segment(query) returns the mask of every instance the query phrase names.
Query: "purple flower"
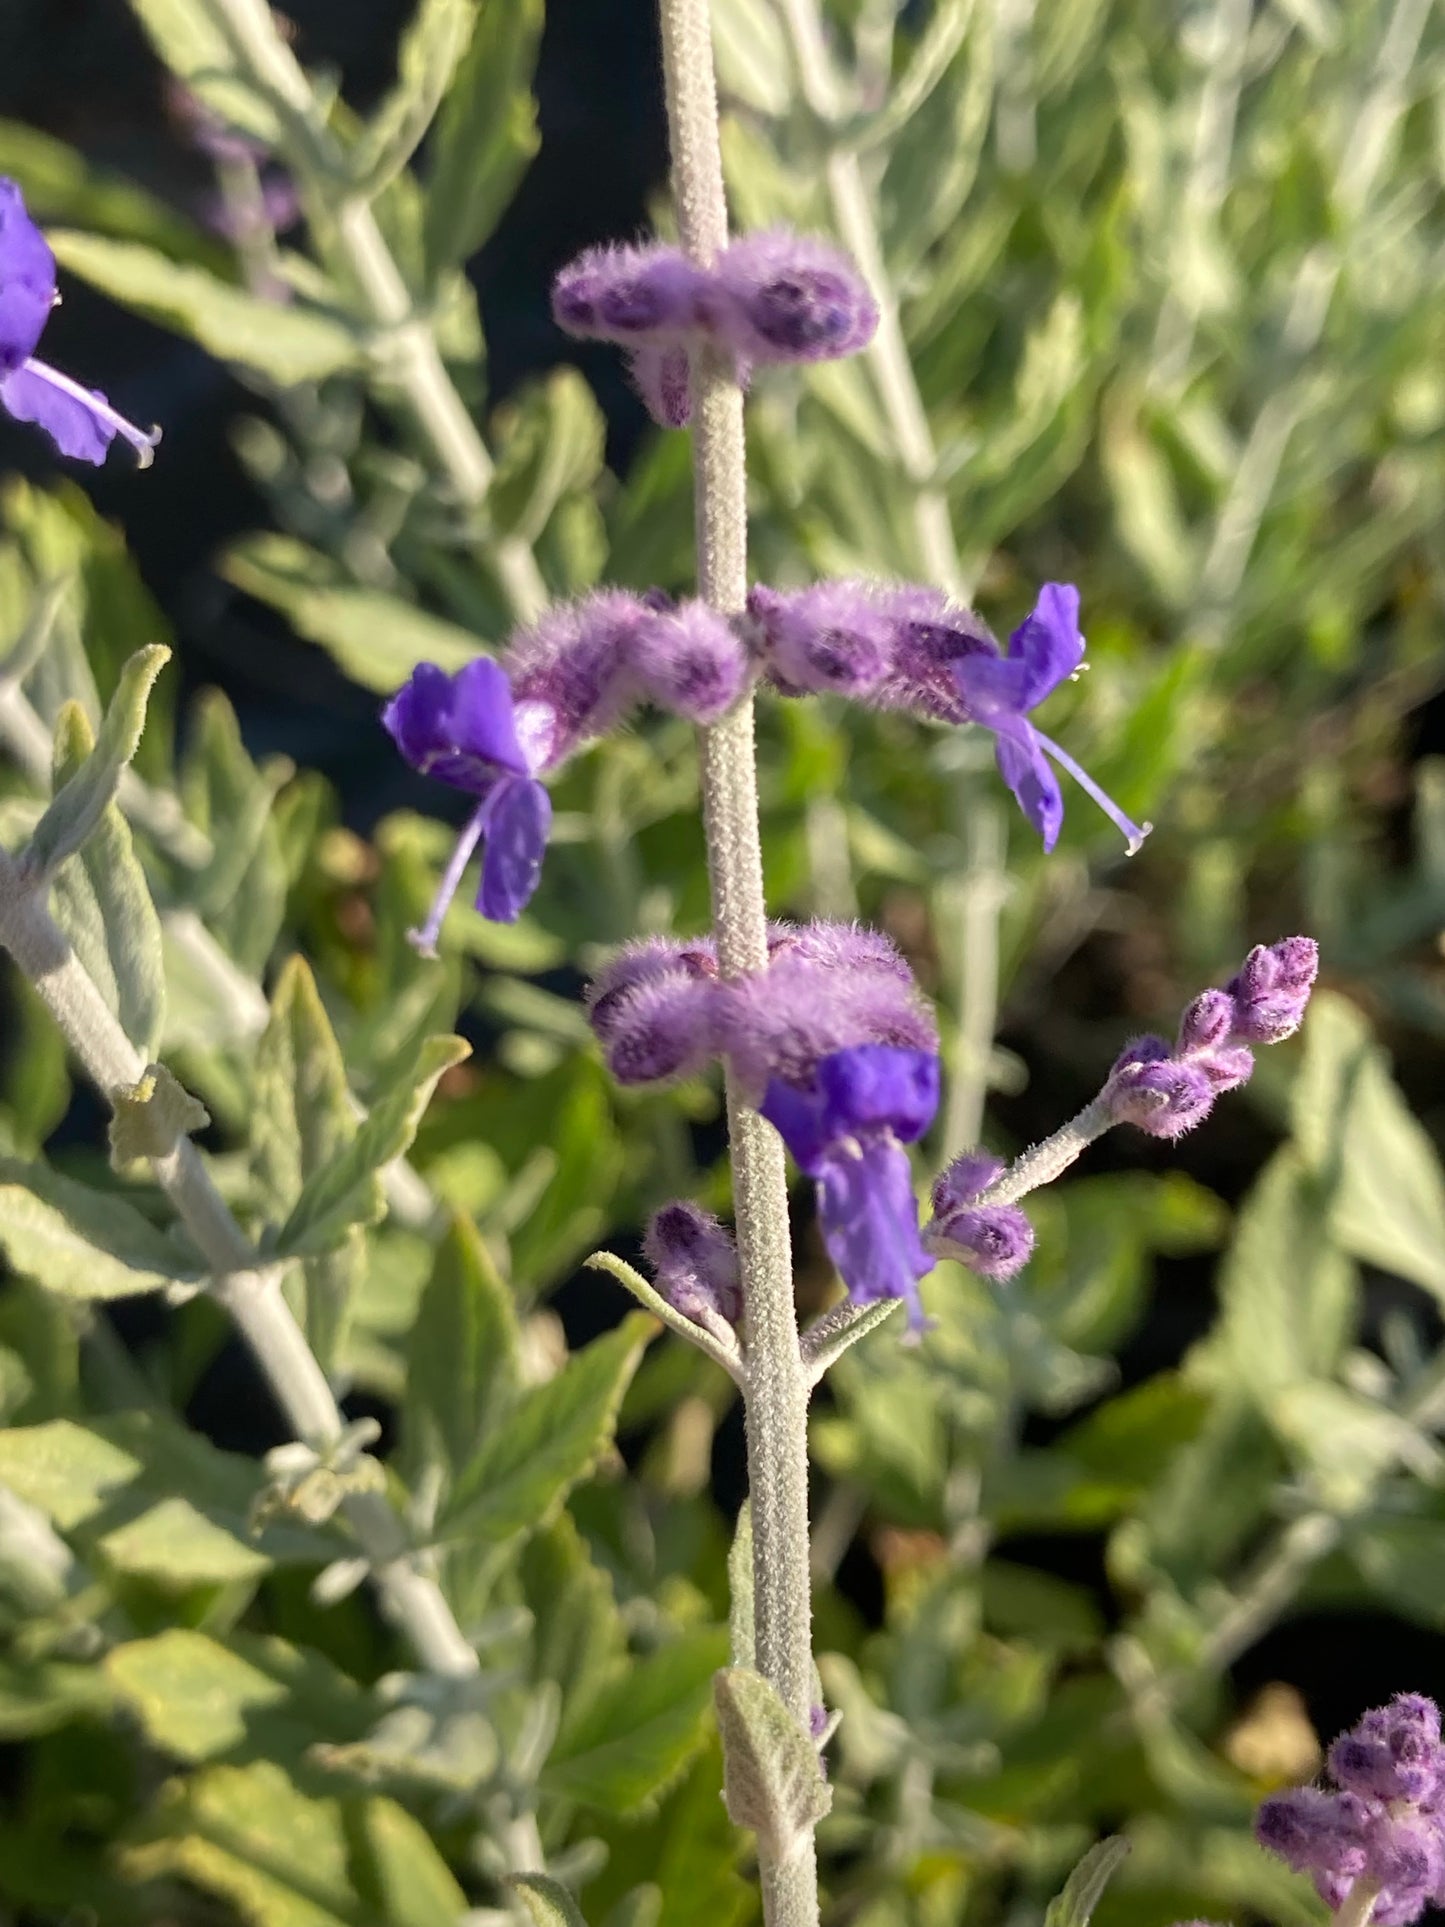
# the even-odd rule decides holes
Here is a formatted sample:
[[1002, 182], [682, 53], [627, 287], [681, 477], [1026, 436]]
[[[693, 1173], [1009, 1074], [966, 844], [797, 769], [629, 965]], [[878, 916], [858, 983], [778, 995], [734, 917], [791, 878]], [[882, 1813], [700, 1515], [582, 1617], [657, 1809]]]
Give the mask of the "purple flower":
[[1409, 1927], [1432, 1901], [1439, 1903], [1445, 1881], [1445, 1828], [1439, 1808], [1445, 1785], [1445, 1751], [1440, 1742], [1440, 1713], [1434, 1702], [1418, 1694], [1403, 1694], [1386, 1707], [1371, 1711], [1329, 1748], [1329, 1768], [1341, 1791], [1297, 1787], [1263, 1802], [1256, 1818], [1256, 1837], [1297, 1871], [1310, 1874], [1326, 1903], [1337, 1910], [1360, 1878], [1380, 1888], [1370, 1916], [1384, 1927]]
[[674, 1201], [653, 1215], [644, 1240], [644, 1253], [654, 1268], [660, 1294], [681, 1313], [704, 1325], [709, 1312], [736, 1326], [744, 1310], [739, 1262], [735, 1240], [714, 1215], [687, 1201]]
[[700, 298], [702, 313], [717, 336], [728, 344], [743, 372], [760, 363], [806, 362], [850, 356], [868, 345], [878, 326], [878, 307], [850, 257], [827, 243], [782, 229], [743, 237], [722, 250], [708, 273]]
[[63, 455], [100, 465], [117, 434], [134, 446], [140, 467], [149, 465], [160, 437], [160, 429], [142, 430], [118, 414], [100, 392], [91, 391], [33, 356], [57, 297], [55, 257], [26, 211], [20, 190], [14, 182], [0, 177], [0, 403], [14, 419], [43, 427]]
[[932, 1191], [933, 1219], [923, 1234], [926, 1247], [940, 1256], [954, 1258], [984, 1277], [1000, 1282], [1017, 1274], [1032, 1255], [1035, 1239], [1032, 1225], [1017, 1204], [989, 1205], [976, 1202], [1003, 1172], [1002, 1162], [986, 1153], [972, 1151], [956, 1159], [936, 1180]]
[[549, 610], [511, 640], [504, 657], [522, 731], [540, 769], [551, 769], [587, 738], [600, 735], [616, 725], [640, 699], [635, 652], [639, 637], [659, 615], [658, 599], [619, 590], [603, 590]]
[[1006, 656], [974, 650], [958, 658], [951, 670], [970, 719], [994, 732], [999, 770], [1049, 852], [1055, 847], [1063, 816], [1062, 793], [1048, 759], [1066, 770], [1122, 830], [1131, 854], [1138, 850], [1151, 825], [1136, 826], [1057, 744], [1027, 720], [1027, 715], [1077, 670], [1084, 656], [1084, 640], [1078, 628], [1079, 594], [1073, 585], [1048, 583], [1041, 589], [1033, 612], [1010, 638]]
[[818, 1062], [806, 1087], [774, 1078], [768, 1085], [760, 1111], [778, 1130], [800, 1168], [816, 1180], [820, 1223], [827, 1251], [856, 1303], [899, 1297], [908, 1303], [910, 1322], [916, 1329], [924, 1323], [917, 1284], [935, 1262], [921, 1243], [909, 1164], [902, 1145], [918, 1140], [933, 1119], [939, 1099], [939, 1064], [931, 1052], [871, 1044], [837, 1051]]
[[878, 689], [893, 667], [898, 623], [885, 595], [868, 585], [849, 581], [831, 581], [789, 594], [758, 585], [749, 592], [747, 607], [757, 647], [771, 682], [784, 694], [832, 693], [860, 700]]
[[499, 664], [480, 657], [452, 676], [430, 663], [421, 663], [383, 711], [382, 721], [411, 767], [479, 799], [478, 804], [463, 830], [424, 925], [409, 935], [423, 955], [433, 956], [441, 922], [477, 841], [486, 839], [477, 909], [494, 921], [513, 922], [535, 891], [551, 819], [551, 800], [533, 773], [536, 765], [522, 745], [512, 690]]

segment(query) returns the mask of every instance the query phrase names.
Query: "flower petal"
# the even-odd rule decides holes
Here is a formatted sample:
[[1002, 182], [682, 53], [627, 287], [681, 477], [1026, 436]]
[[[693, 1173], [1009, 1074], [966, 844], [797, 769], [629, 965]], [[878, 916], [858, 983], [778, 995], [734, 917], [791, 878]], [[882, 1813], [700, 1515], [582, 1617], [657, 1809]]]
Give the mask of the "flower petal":
[[0, 178], [0, 374], [11, 374], [32, 355], [48, 320], [56, 293], [56, 269], [53, 253], [26, 211], [19, 187], [12, 181]]
[[1009, 639], [1008, 658], [1024, 664], [1027, 674], [1025, 709], [1032, 709], [1078, 668], [1086, 649], [1078, 624], [1080, 601], [1078, 589], [1070, 584], [1048, 583], [1041, 588], [1033, 612]]
[[763, 1100], [759, 1107], [760, 1113], [779, 1133], [800, 1169], [811, 1175], [816, 1175], [818, 1166], [830, 1143], [830, 1135], [825, 1122], [825, 1103], [820, 1093], [801, 1090], [775, 1077], [768, 1082]]
[[999, 716], [988, 723], [995, 733], [997, 763], [1002, 776], [1027, 818], [1040, 834], [1046, 853], [1054, 850], [1064, 816], [1061, 788], [1038, 742], [1032, 726], [1021, 718]]
[[408, 681], [384, 707], [381, 720], [407, 761], [419, 771], [479, 797], [487, 796], [500, 773], [526, 774], [528, 765], [517, 736], [511, 688], [505, 672], [491, 658], [479, 657], [452, 677], [432, 663], [418, 664]]
[[117, 412], [102, 392], [89, 389], [45, 363], [32, 359], [0, 379], [0, 402], [14, 419], [41, 425], [64, 455], [101, 465], [112, 442], [118, 435], [133, 446], [140, 467], [149, 467], [162, 434], [157, 427], [145, 431]]
[[834, 1139], [876, 1129], [887, 1129], [902, 1142], [913, 1142], [922, 1136], [937, 1111], [940, 1092], [939, 1059], [931, 1052], [884, 1045], [863, 1045], [837, 1051], [819, 1062], [817, 1078], [824, 1105], [824, 1119]]
[[547, 790], [532, 778], [509, 778], [499, 783], [487, 808], [485, 852], [477, 907], [488, 920], [514, 922], [537, 888], [553, 810]]
[[917, 1210], [907, 1158], [899, 1145], [880, 1135], [860, 1147], [837, 1148], [825, 1158], [818, 1174], [819, 1220], [828, 1253], [856, 1303], [866, 1303], [887, 1297], [907, 1300], [911, 1325], [923, 1323], [916, 1282], [933, 1268], [934, 1261], [924, 1248], [919, 1235]]

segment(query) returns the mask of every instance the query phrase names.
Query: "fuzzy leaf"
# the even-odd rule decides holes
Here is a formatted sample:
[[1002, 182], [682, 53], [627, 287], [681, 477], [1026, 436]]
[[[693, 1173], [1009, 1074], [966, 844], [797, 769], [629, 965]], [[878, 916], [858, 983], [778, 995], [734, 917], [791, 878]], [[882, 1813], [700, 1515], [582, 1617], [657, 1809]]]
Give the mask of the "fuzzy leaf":
[[502, 1427], [487, 1436], [459, 1476], [439, 1526], [441, 1539], [500, 1544], [549, 1520], [575, 1483], [588, 1476], [611, 1439], [624, 1393], [655, 1325], [646, 1315], [633, 1313], [616, 1329], [572, 1356], [557, 1376], [525, 1393], [510, 1410]]
[[673, 1780], [700, 1742], [705, 1722], [711, 1678], [726, 1655], [726, 1634], [721, 1628], [686, 1634], [630, 1666], [591, 1699], [580, 1716], [562, 1728], [544, 1770], [544, 1784], [560, 1796], [581, 1801], [604, 1812], [625, 1814], [636, 1810]]
[[721, 1668], [714, 1678], [714, 1699], [723, 1746], [725, 1803], [734, 1823], [757, 1834], [760, 1848], [781, 1865], [791, 1859], [819, 1820], [830, 1810], [832, 1797], [814, 1741], [787, 1708], [771, 1683], [746, 1665]]
[[193, 1283], [204, 1275], [201, 1265], [120, 1197], [98, 1192], [40, 1166], [0, 1159], [0, 1247], [15, 1270], [65, 1297], [91, 1300], [127, 1297], [161, 1289], [176, 1281]]
[[496, 530], [533, 544], [540, 538], [561, 499], [591, 487], [602, 469], [606, 423], [588, 385], [578, 371], [566, 369], [554, 372], [509, 406], [502, 420], [510, 419], [487, 503]]
[[352, 157], [353, 177], [369, 197], [387, 183], [409, 160], [424, 137], [470, 40], [477, 9], [476, 0], [421, 0], [401, 38], [397, 58], [397, 80], [373, 114]]
[[534, 1927], [588, 1927], [586, 1922], [571, 1894], [558, 1882], [544, 1875], [523, 1874], [513, 1876], [509, 1883], [521, 1896]]
[[[165, 66], [225, 122], [270, 145], [278, 139], [279, 123], [272, 103], [242, 75], [231, 42], [209, 8], [193, 4], [193, 0], [132, 0], [134, 10]], [[255, 0], [244, 0], [248, 11], [255, 10]], [[265, 29], [276, 32], [267, 17]]]
[[57, 791], [36, 828], [28, 850], [28, 860], [47, 875], [81, 847], [96, 829], [108, 805], [114, 800], [123, 770], [130, 764], [141, 739], [150, 689], [171, 652], [157, 643], [135, 653], [126, 664], [91, 751], [79, 762], [76, 754], [81, 738], [76, 723], [68, 722], [62, 757], [67, 769], [78, 762]]
[[470, 1047], [459, 1037], [443, 1036], [424, 1039], [411, 1060], [379, 1094], [370, 1112], [350, 1141], [306, 1179], [276, 1242], [279, 1252], [294, 1256], [324, 1252], [341, 1243], [351, 1225], [379, 1222], [385, 1207], [379, 1172], [409, 1148], [433, 1091], [443, 1073], [469, 1055]]
[[405, 1427], [419, 1464], [441, 1466], [454, 1480], [474, 1454], [478, 1440], [486, 1431], [500, 1429], [502, 1416], [517, 1388], [520, 1338], [514, 1301], [484, 1242], [469, 1219], [455, 1218], [439, 1248], [408, 1342]]
[[1129, 1841], [1116, 1835], [1099, 1842], [1088, 1850], [1068, 1878], [1062, 1890], [1049, 1905], [1044, 1915], [1044, 1927], [1086, 1927], [1110, 1879], [1130, 1851]]
[[111, 1094], [114, 1110], [108, 1134], [113, 1167], [120, 1171], [149, 1158], [162, 1157], [174, 1150], [180, 1139], [204, 1129], [211, 1121], [205, 1106], [187, 1092], [164, 1065], [150, 1064], [136, 1085], [119, 1088]]
[[471, 40], [439, 115], [432, 141], [427, 186], [425, 228], [426, 257], [432, 272], [469, 258], [491, 234], [538, 145], [535, 105], [530, 90], [543, 23], [543, 0], [482, 0]]
[[322, 379], [361, 366], [362, 340], [343, 316], [297, 301], [285, 306], [262, 300], [192, 264], [178, 262], [147, 246], [59, 229], [47, 236], [59, 262], [108, 296], [150, 320], [190, 337], [218, 359], [239, 363], [283, 386]]

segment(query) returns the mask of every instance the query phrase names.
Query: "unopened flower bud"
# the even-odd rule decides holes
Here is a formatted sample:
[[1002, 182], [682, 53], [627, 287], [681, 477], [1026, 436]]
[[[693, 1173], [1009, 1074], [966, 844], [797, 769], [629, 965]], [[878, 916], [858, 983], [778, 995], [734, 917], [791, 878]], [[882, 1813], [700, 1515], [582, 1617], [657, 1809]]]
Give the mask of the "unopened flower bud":
[[1101, 1096], [1114, 1120], [1133, 1124], [1150, 1135], [1172, 1140], [1198, 1125], [1212, 1108], [1215, 1092], [1208, 1077], [1195, 1061], [1172, 1059], [1164, 1039], [1144, 1038], [1127, 1048], [1116, 1061]]
[[735, 705], [749, 680], [749, 665], [746, 651], [726, 619], [701, 602], [691, 601], [666, 616], [658, 617], [637, 632], [633, 646], [634, 669], [641, 687], [651, 701], [700, 725], [711, 725]]
[[714, 330], [747, 363], [815, 361], [853, 354], [868, 344], [878, 325], [878, 307], [850, 257], [824, 242], [783, 231], [747, 235], [723, 250], [713, 265], [702, 298], [703, 311]]
[[573, 336], [616, 341], [624, 345], [673, 340], [694, 326], [701, 271], [677, 248], [656, 244], [632, 247], [605, 246], [589, 249], [559, 272], [552, 287], [552, 310], [558, 325]]
[[644, 1252], [653, 1266], [661, 1296], [685, 1315], [699, 1322], [702, 1311], [713, 1311], [734, 1326], [742, 1315], [743, 1303], [739, 1262], [734, 1237], [715, 1217], [689, 1201], [674, 1201], [654, 1214], [644, 1240]]
[[1214, 1048], [1225, 1043], [1235, 1024], [1235, 1003], [1227, 991], [1215, 988], [1206, 990], [1196, 997], [1186, 1009], [1180, 1023], [1176, 1047], [1178, 1055], [1186, 1055]]

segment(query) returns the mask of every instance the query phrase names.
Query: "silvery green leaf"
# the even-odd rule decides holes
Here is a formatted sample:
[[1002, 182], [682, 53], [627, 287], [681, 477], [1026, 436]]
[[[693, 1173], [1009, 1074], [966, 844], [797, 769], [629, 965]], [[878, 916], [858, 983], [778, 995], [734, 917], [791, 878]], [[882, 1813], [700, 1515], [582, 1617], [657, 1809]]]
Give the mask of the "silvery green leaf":
[[481, 639], [467, 630], [385, 592], [356, 586], [333, 561], [289, 537], [273, 533], [249, 535], [231, 547], [223, 561], [223, 573], [235, 586], [282, 611], [300, 636], [325, 648], [346, 674], [365, 687], [389, 695], [402, 684], [420, 661], [429, 661], [452, 673], [485, 651]]
[[363, 359], [363, 338], [341, 314], [298, 300], [284, 305], [262, 299], [192, 263], [178, 262], [142, 244], [58, 229], [47, 236], [60, 263], [115, 300], [159, 324], [187, 335], [220, 360], [236, 362], [284, 387], [359, 368]]
[[831, 1809], [832, 1796], [815, 1744], [767, 1679], [746, 1665], [721, 1669], [714, 1679], [714, 1701], [723, 1744], [725, 1803], [735, 1824], [757, 1833], [760, 1849], [780, 1865], [791, 1859], [818, 1821]]
[[[210, 7], [193, 0], [132, 0], [134, 10], [165, 66], [226, 124], [235, 127], [270, 146], [279, 138], [279, 125], [274, 105], [244, 74], [231, 41]], [[247, 11], [257, 12], [257, 0], [241, 0]], [[276, 32], [267, 18], [264, 31]]]
[[639, 1660], [632, 1661], [592, 1698], [579, 1717], [565, 1719], [547, 1759], [542, 1783], [562, 1797], [579, 1800], [606, 1814], [628, 1814], [654, 1798], [675, 1779], [699, 1745], [706, 1721], [710, 1681], [726, 1654], [726, 1633], [719, 1627], [686, 1632]]
[[766, 116], [785, 117], [796, 98], [798, 87], [791, 50], [778, 11], [768, 0], [712, 0], [712, 31], [719, 89], [724, 98], [732, 97]]
[[492, 232], [538, 145], [535, 105], [530, 90], [543, 23], [543, 0], [481, 0], [470, 42], [440, 112], [432, 140], [427, 181], [425, 228], [426, 258], [433, 272], [472, 256]]
[[602, 469], [606, 425], [589, 386], [574, 369], [557, 370], [510, 405], [501, 417], [502, 436], [497, 468], [488, 497], [488, 509], [497, 531], [534, 543], [542, 534], [560, 500], [590, 487]]
[[342, 1242], [350, 1226], [378, 1222], [385, 1208], [379, 1171], [409, 1148], [433, 1091], [443, 1073], [469, 1055], [470, 1048], [460, 1037], [429, 1037], [379, 1091], [371, 1110], [354, 1135], [307, 1177], [277, 1238], [277, 1252], [290, 1256], [304, 1256], [328, 1250]]
[[83, 845], [116, 795], [121, 773], [133, 758], [142, 733], [150, 689], [170, 653], [163, 645], [151, 645], [129, 658], [92, 747], [80, 761], [81, 730], [89, 733], [83, 717], [68, 724], [62, 757], [67, 773], [32, 837], [27, 861], [47, 875]]
[[421, 0], [401, 37], [397, 58], [397, 79], [367, 123], [351, 155], [350, 171], [359, 191], [372, 195], [406, 165], [426, 134], [470, 40], [478, 11], [477, 0]]
[[178, 1283], [194, 1283], [204, 1275], [200, 1261], [159, 1231], [123, 1198], [99, 1192], [39, 1165], [26, 1165], [0, 1158], [0, 1246], [12, 1268], [50, 1290], [75, 1299], [105, 1299], [139, 1295]]
[[1346, 999], [1326, 991], [1315, 992], [1305, 1028], [1305, 1059], [1293, 1093], [1296, 1139], [1327, 1200], [1331, 1234], [1353, 1255], [1421, 1285], [1439, 1302], [1445, 1302], [1445, 1176], [1430, 1137], [1409, 1110], [1363, 1017]]
[[534, 1927], [588, 1927], [571, 1893], [558, 1882], [542, 1874], [518, 1874], [510, 1877], [509, 1883], [521, 1896]]
[[1111, 1877], [1130, 1852], [1129, 1841], [1115, 1835], [1099, 1842], [1089, 1849], [1069, 1876], [1062, 1890], [1049, 1905], [1044, 1915], [1044, 1927], [1086, 1927]]
[[407, 1341], [407, 1400], [403, 1417], [407, 1440], [417, 1466], [439, 1466], [453, 1479], [469, 1461], [485, 1431], [497, 1428], [519, 1385], [520, 1341], [515, 1300], [482, 1238], [468, 1218], [456, 1217], [437, 1250], [430, 1278]]
[[745, 1499], [739, 1508], [733, 1542], [728, 1555], [729, 1619], [732, 1665], [753, 1668], [755, 1661], [753, 1540], [750, 1500]]

